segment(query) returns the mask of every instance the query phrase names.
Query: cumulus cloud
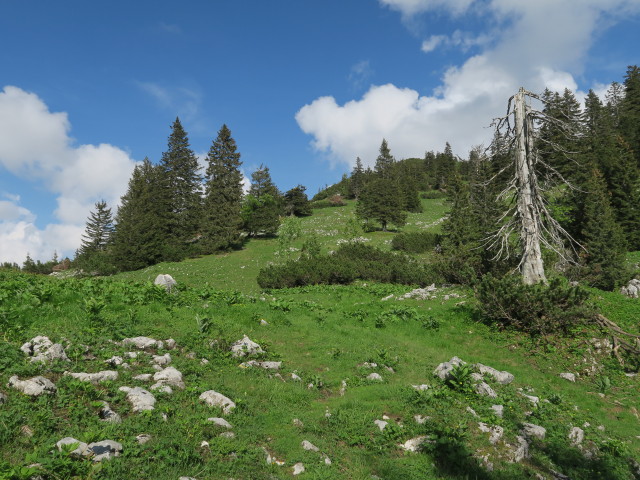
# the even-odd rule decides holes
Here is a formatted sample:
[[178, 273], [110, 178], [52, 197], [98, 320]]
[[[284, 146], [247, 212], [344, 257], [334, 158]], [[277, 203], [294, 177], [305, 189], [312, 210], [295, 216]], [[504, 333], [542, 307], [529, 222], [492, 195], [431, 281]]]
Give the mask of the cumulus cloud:
[[[640, 3], [635, 0], [538, 0], [534, 2], [522, 2], [518, 0], [380, 0], [380, 4], [401, 12], [406, 19], [434, 11], [455, 18], [460, 15], [477, 16], [480, 25], [488, 25], [486, 31], [469, 32], [455, 31], [451, 35], [430, 36], [422, 45], [422, 50], [428, 52], [444, 46], [458, 47], [463, 50], [472, 46], [480, 47], [480, 52], [444, 71], [440, 85], [431, 92], [424, 93], [390, 84], [373, 86], [361, 98], [338, 105], [333, 97], [321, 97], [302, 107], [295, 116], [301, 129], [313, 137], [312, 145], [316, 150], [326, 153], [332, 161], [353, 165], [358, 155], [366, 165], [373, 165], [383, 137], [397, 158], [421, 156], [428, 150], [442, 150], [445, 141], [449, 141], [457, 154], [465, 156], [473, 146], [490, 141], [492, 131], [488, 127], [493, 118], [504, 115], [507, 100], [521, 86], [537, 93], [547, 88], [558, 91], [577, 88], [576, 77], [583, 73], [586, 57], [597, 33], [623, 16], [640, 13]], [[577, 92], [579, 99], [585, 92]]]
[[37, 188], [43, 188], [56, 196], [55, 210], [51, 207], [57, 222], [41, 227], [37, 226], [37, 215], [20, 205], [21, 197], [7, 192], [3, 196], [9, 200], [0, 201], [0, 261], [11, 261], [22, 262], [28, 251], [33, 258], [49, 259], [55, 249], [60, 255], [72, 255], [79, 244], [86, 220], [96, 201], [103, 199], [114, 208], [125, 191], [135, 163], [126, 152], [109, 144], [91, 145], [76, 145], [69, 135], [71, 126], [66, 113], [50, 112], [46, 104], [36, 95], [13, 86], [7, 86], [0, 93], [0, 168], [32, 183]]

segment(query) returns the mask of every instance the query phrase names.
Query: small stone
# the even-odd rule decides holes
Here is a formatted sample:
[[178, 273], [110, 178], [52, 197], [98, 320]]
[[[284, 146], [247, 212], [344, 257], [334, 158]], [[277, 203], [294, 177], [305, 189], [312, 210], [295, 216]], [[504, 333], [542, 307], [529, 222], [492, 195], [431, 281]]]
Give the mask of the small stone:
[[380, 430], [381, 431], [383, 431], [388, 424], [388, 422], [383, 420], [380, 420], [376, 419], [375, 421], [374, 419], [374, 424], [376, 424]]
[[200, 360], [200, 364], [202, 365], [206, 365], [209, 364], [209, 360], [205, 358], [203, 358]]
[[332, 462], [329, 457], [325, 456], [324, 461], [325, 465], [331, 465], [332, 463]]
[[304, 426], [302, 421], [297, 418], [294, 418], [292, 421], [293, 425], [299, 428], [303, 428]]
[[601, 431], [605, 431], [605, 429], [604, 425], [599, 425], [597, 428], [597, 430]]
[[512, 462], [517, 463], [528, 457], [529, 453], [529, 444], [525, 438], [521, 436], [517, 436], [515, 440], [519, 443], [512, 452], [511, 459]]
[[419, 424], [423, 424], [432, 417], [428, 416], [425, 416], [417, 414], [418, 415], [414, 415], [414, 421]]
[[226, 431], [228, 432], [222, 432], [219, 436], [219, 437], [226, 438], [235, 438], [235, 433], [230, 431]]
[[106, 363], [114, 367], [119, 366], [123, 364], [124, 360], [122, 357], [118, 356], [114, 356], [109, 359], [105, 360], [105, 364]]
[[309, 451], [313, 451], [318, 452], [319, 450], [319, 448], [310, 442], [306, 440], [304, 440], [301, 445], [303, 449]]
[[33, 437], [34, 433], [32, 429], [28, 425], [24, 425], [20, 427], [20, 432], [22, 436], [30, 438]]
[[157, 365], [164, 366], [169, 364], [172, 360], [171, 355], [167, 353], [163, 355], [153, 355], [152, 362]]
[[174, 387], [181, 389], [185, 389], [185, 385], [183, 381], [181, 372], [173, 367], [169, 367], [157, 372], [153, 376], [153, 380], [157, 382], [157, 385], [162, 385]]
[[494, 445], [503, 437], [504, 431], [502, 427], [498, 426], [490, 426], [480, 421], [479, 425], [479, 429], [483, 432], [491, 434], [489, 440], [492, 445]]
[[141, 336], [137, 336], [139, 337], [126, 338], [121, 341], [121, 345], [132, 345], [141, 350], [158, 347], [158, 341], [152, 338]]
[[138, 355], [138, 352], [125, 352], [125, 356], [130, 359], [137, 359]]
[[367, 380], [374, 381], [383, 381], [383, 379], [381, 375], [375, 372], [373, 372], [366, 377]]
[[304, 472], [305, 470], [305, 469], [304, 465], [300, 462], [298, 463], [296, 463], [293, 467], [293, 475], [296, 476]]
[[475, 411], [474, 409], [473, 409], [469, 406], [466, 407], [466, 412], [470, 413], [472, 416], [477, 417], [478, 417], [478, 415]]
[[427, 441], [427, 436], [419, 436], [408, 440], [403, 444], [399, 445], [401, 449], [411, 452], [417, 452], [420, 448], [421, 445]]
[[527, 395], [528, 394], [522, 394], [525, 398], [529, 399], [529, 400], [532, 404], [537, 405], [539, 402], [539, 397]]
[[70, 452], [71, 456], [79, 457], [86, 456], [90, 455], [91, 453], [88, 449], [88, 445], [72, 437], [65, 437], [57, 442], [56, 445], [59, 451], [62, 451], [64, 446], [74, 444], [78, 444], [76, 448]]
[[151, 390], [162, 393], [170, 394], [174, 393], [171, 387], [167, 385], [165, 385], [161, 383], [156, 383], [150, 387], [150, 391]]
[[121, 423], [121, 417], [116, 412], [112, 410], [107, 402], [103, 402], [103, 405], [99, 412], [99, 416], [101, 420], [106, 422], [113, 423]]
[[154, 281], [154, 285], [162, 287], [168, 292], [170, 293], [177, 283], [170, 274], [159, 274]]
[[166, 348], [172, 350], [176, 348], [176, 342], [174, 339], [170, 338], [164, 341]]
[[300, 377], [296, 374], [295, 373], [291, 373], [291, 379], [295, 381], [301, 382], [302, 381], [301, 377]]
[[514, 376], [510, 373], [505, 371], [499, 371], [494, 368], [478, 363], [474, 366], [483, 374], [487, 374], [491, 376], [499, 383], [503, 385], [506, 385], [510, 383], [514, 380]]
[[339, 391], [339, 395], [342, 396], [344, 396], [346, 392], [347, 387], [347, 383], [346, 380], [342, 380], [341, 383], [341, 387]]
[[430, 386], [426, 384], [421, 384], [419, 385], [412, 385], [412, 388], [418, 391], [422, 391], [426, 390], [430, 388]]
[[149, 434], [140, 434], [136, 436], [136, 440], [138, 443], [138, 444], [142, 445], [148, 442], [152, 439], [152, 436]]
[[504, 409], [503, 405], [492, 405], [491, 408], [496, 416], [499, 418], [503, 418], [503, 415]]
[[222, 418], [218, 417], [213, 417], [206, 419], [209, 421], [213, 423], [218, 426], [229, 429], [233, 428], [231, 424], [229, 422]]
[[133, 381], [134, 380], [146, 382], [151, 381], [152, 377], [153, 379], [153, 374], [139, 374], [132, 377]]
[[240, 364], [240, 368], [247, 368], [254, 367], [261, 368], [269, 370], [278, 370], [281, 368], [282, 362], [268, 361], [258, 362], [260, 361], [251, 360]]
[[249, 355], [256, 355], [264, 353], [264, 351], [259, 344], [251, 340], [248, 336], [244, 335], [242, 339], [235, 342], [231, 347], [232, 357], [243, 357]]
[[227, 397], [217, 392], [211, 390], [205, 392], [200, 395], [199, 400], [204, 402], [210, 406], [216, 406], [221, 408], [225, 414], [229, 414], [236, 406], [234, 402]]
[[269, 324], [266, 320], [262, 319], [260, 321], [260, 325], [263, 326], [268, 326]]
[[571, 382], [575, 382], [576, 380], [575, 374], [564, 372], [566, 373], [561, 373], [559, 374], [560, 378], [562, 378]]

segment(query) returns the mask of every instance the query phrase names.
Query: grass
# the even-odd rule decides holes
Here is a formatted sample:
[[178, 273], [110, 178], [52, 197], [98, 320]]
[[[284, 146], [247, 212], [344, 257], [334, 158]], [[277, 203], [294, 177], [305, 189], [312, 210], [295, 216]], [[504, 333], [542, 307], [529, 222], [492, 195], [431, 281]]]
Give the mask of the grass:
[[[153, 478], [242, 479], [291, 478], [293, 464], [303, 461], [306, 471], [301, 478], [326, 479], [386, 479], [525, 478], [554, 469], [574, 478], [630, 479], [627, 459], [639, 456], [637, 377], [629, 377], [606, 356], [597, 357], [602, 372], [572, 384], [558, 377], [559, 372], [582, 372], [595, 354], [589, 340], [595, 332], [581, 332], [570, 338], [531, 339], [518, 333], [497, 331], [473, 318], [473, 291], [460, 287], [440, 288], [432, 300], [381, 300], [389, 295], [406, 293], [411, 287], [360, 283], [348, 286], [319, 286], [261, 292], [254, 279], [261, 267], [278, 260], [276, 239], [253, 239], [243, 250], [153, 267], [107, 279], [57, 279], [0, 273], [0, 384], [9, 401], [0, 406], [0, 478], [29, 478], [28, 465], [40, 462], [49, 478]], [[153, 373], [149, 352], [132, 361], [116, 382], [93, 386], [63, 376], [63, 371], [97, 371], [105, 369], [104, 359], [131, 350], [111, 342], [138, 335], [177, 340], [178, 349], [170, 352], [173, 366], [183, 373], [186, 389], [158, 395], [155, 411], [136, 415], [118, 386], [150, 386], [132, 378], [138, 373]], [[455, 355], [515, 374], [513, 385], [492, 385], [499, 396], [496, 400], [449, 388], [433, 376], [434, 367]], [[55, 442], [68, 435], [85, 442], [113, 439], [124, 444], [123, 456], [96, 466], [55, 451]], [[301, 222], [305, 236], [314, 231], [326, 252], [335, 247], [354, 208], [350, 205], [319, 210]], [[32, 365], [19, 350], [20, 345], [39, 334], [64, 343], [71, 361], [47, 366]], [[230, 357], [229, 346], [246, 334], [267, 351], [259, 359], [283, 361], [280, 377], [258, 368], [238, 368], [242, 360]], [[637, 328], [640, 304], [614, 293], [592, 291], [606, 316], [628, 329]], [[531, 444], [531, 457], [518, 465], [507, 462], [509, 443], [514, 445], [523, 421], [545, 426], [548, 438]], [[40, 374], [56, 382], [59, 391], [53, 396], [30, 398], [4, 387], [12, 374], [25, 378]], [[443, 216], [446, 205], [439, 199], [425, 201], [425, 213], [411, 215], [406, 230], [421, 228]], [[213, 388], [238, 403], [230, 416], [197, 402], [199, 394]], [[571, 427], [586, 424], [584, 449], [599, 452], [589, 460], [565, 438]], [[177, 294], [170, 296], [149, 283], [160, 273], [170, 273], [181, 285]], [[505, 440], [493, 446], [477, 427], [479, 421], [504, 427]], [[405, 453], [397, 445], [421, 434], [433, 440], [422, 453]], [[124, 418], [121, 424], [102, 423], [96, 414], [103, 399]], [[206, 418], [223, 415], [233, 426], [234, 438], [228, 438]], [[362, 235], [384, 248], [394, 233], [374, 232]], [[535, 408], [517, 389], [539, 396], [542, 402]], [[496, 402], [505, 406], [505, 418], [496, 418], [490, 407]], [[598, 394], [598, 377], [610, 379], [604, 398]], [[373, 422], [386, 415], [390, 424], [382, 433]], [[150, 442], [140, 446], [134, 438], [143, 432], [153, 436]], [[265, 449], [286, 466], [267, 465]], [[301, 441], [311, 441], [321, 453], [302, 450]], [[483, 468], [479, 458], [487, 454], [495, 470]], [[412, 419], [417, 414], [432, 417], [423, 426]], [[410, 385], [429, 384], [431, 389], [418, 393]], [[382, 383], [366, 379], [372, 371], [382, 375]], [[373, 369], [362, 366], [366, 362], [379, 364]], [[479, 419], [467, 412], [472, 407]], [[303, 380], [294, 382], [292, 372]]]

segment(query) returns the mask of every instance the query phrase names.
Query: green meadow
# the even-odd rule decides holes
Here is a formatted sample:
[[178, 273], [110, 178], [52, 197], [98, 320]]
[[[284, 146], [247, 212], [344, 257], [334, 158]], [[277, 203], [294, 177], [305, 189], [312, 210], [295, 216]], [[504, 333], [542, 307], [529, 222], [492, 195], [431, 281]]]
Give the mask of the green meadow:
[[[260, 268], [298, 256], [306, 238], [316, 236], [323, 252], [333, 251], [349, 234], [354, 205], [320, 209], [300, 221], [302, 235], [283, 249], [277, 238], [249, 240], [242, 250], [159, 265], [106, 278], [59, 278], [0, 272], [0, 392], [7, 398], [0, 406], [0, 479], [224, 479], [292, 479], [294, 464], [303, 463], [302, 479], [518, 479], [522, 478], [639, 479], [640, 431], [638, 376], [622, 367], [603, 343], [606, 334], [586, 327], [566, 336], [532, 337], [486, 324], [476, 314], [474, 292], [469, 288], [439, 285], [426, 299], [399, 299], [415, 287], [361, 282], [345, 286], [318, 286], [262, 291], [255, 280]], [[166, 393], [150, 390], [156, 398], [155, 409], [136, 413], [120, 386], [150, 388], [150, 383], [133, 377], [154, 372], [152, 355], [171, 354], [171, 365], [181, 372], [185, 388]], [[605, 316], [631, 332], [639, 333], [640, 301], [593, 289], [590, 295]], [[123, 444], [119, 457], [95, 463], [90, 457], [77, 458], [67, 449], [58, 450], [56, 443], [66, 436], [87, 443], [109, 439]], [[20, 349], [22, 344], [41, 334], [64, 346], [69, 361], [31, 362]], [[439, 230], [439, 222], [449, 208], [443, 199], [424, 200], [424, 213], [410, 214], [404, 231]], [[485, 374], [485, 381], [495, 392], [496, 398], [476, 394], [470, 377], [477, 362], [514, 375], [514, 381], [504, 386]], [[55, 394], [30, 397], [6, 385], [14, 375], [22, 380], [39, 375], [53, 381], [57, 388]], [[136, 336], [175, 340], [176, 347], [138, 350], [119, 341]], [[211, 389], [224, 395], [237, 404], [230, 414], [200, 402], [199, 395]], [[63, 372], [95, 372], [117, 369], [118, 379], [93, 385], [70, 377]], [[230, 347], [245, 335], [262, 347], [263, 353], [247, 358], [234, 358]], [[434, 368], [457, 355], [469, 368], [457, 368], [455, 380], [446, 382], [434, 376]], [[544, 427], [545, 438], [528, 438], [525, 458], [513, 462], [526, 423]], [[394, 232], [358, 232], [367, 243], [388, 250]], [[179, 284], [171, 293], [152, 284], [160, 273], [171, 275]], [[104, 401], [123, 419], [120, 423], [104, 422], [99, 416]], [[250, 360], [282, 362], [279, 371], [240, 364]], [[493, 443], [480, 424], [501, 429], [500, 439]], [[104, 362], [114, 356], [124, 357], [129, 367], [112, 367]], [[585, 434], [579, 445], [568, 437], [575, 426]], [[401, 448], [406, 441], [421, 438], [415, 453]], [[222, 416], [233, 426], [229, 430], [207, 420]], [[559, 377], [563, 372], [575, 373], [576, 383]], [[303, 449], [302, 441], [311, 442], [319, 451]], [[136, 436], [148, 434], [151, 440], [141, 445]], [[496, 415], [493, 405], [503, 405], [503, 416]], [[637, 265], [637, 251], [628, 260]], [[387, 422], [382, 430], [375, 420]]]

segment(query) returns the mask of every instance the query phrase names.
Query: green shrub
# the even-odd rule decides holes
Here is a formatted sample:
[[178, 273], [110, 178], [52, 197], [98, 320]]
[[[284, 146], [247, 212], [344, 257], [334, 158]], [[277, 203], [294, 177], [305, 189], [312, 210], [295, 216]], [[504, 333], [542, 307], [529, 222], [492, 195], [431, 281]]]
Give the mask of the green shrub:
[[431, 251], [439, 245], [441, 240], [441, 235], [431, 232], [408, 232], [397, 234], [392, 240], [392, 250], [398, 250], [410, 253], [424, 253], [428, 251]]
[[411, 285], [428, 285], [440, 281], [439, 277], [429, 268], [405, 256], [383, 251], [373, 247], [358, 243], [343, 244], [334, 254], [312, 257], [302, 258], [296, 261], [289, 261], [282, 265], [273, 265], [261, 270], [257, 279], [259, 285], [263, 288], [281, 288], [320, 284], [348, 284], [357, 279]]
[[448, 196], [447, 192], [442, 191], [438, 190], [430, 190], [432, 191], [423, 192], [420, 196], [421, 198], [426, 199], [438, 199], [445, 198]]
[[578, 286], [572, 287], [556, 277], [548, 284], [525, 285], [519, 276], [507, 276], [496, 278], [487, 274], [478, 285], [476, 294], [479, 301], [479, 313], [487, 320], [505, 327], [511, 327], [535, 335], [546, 335], [552, 333], [567, 333], [575, 327], [591, 319], [595, 314], [594, 308], [587, 302], [589, 295], [587, 291]]

